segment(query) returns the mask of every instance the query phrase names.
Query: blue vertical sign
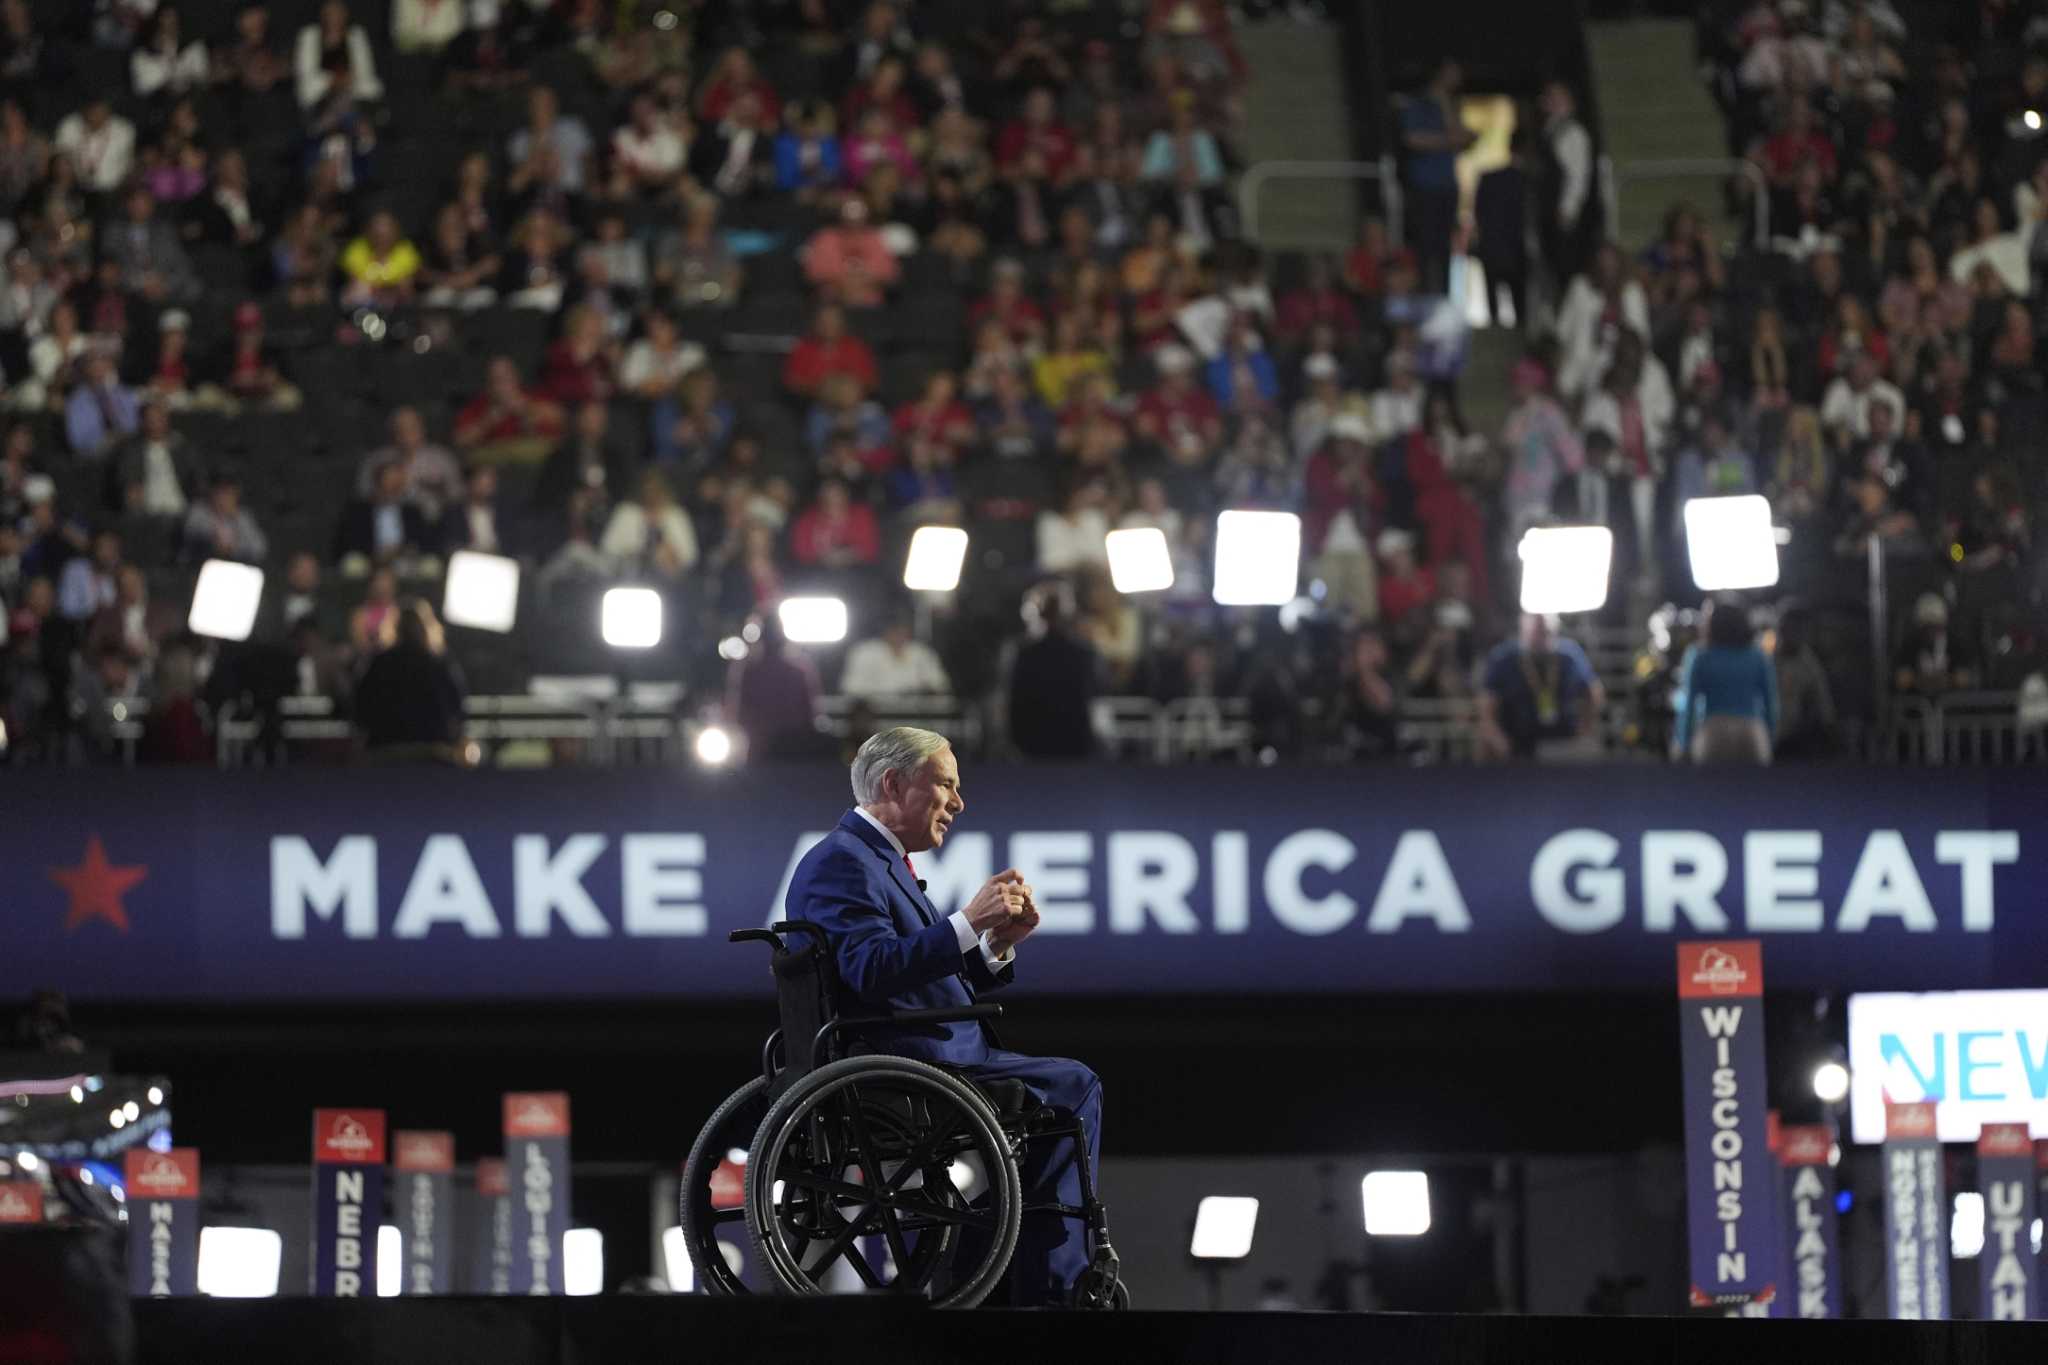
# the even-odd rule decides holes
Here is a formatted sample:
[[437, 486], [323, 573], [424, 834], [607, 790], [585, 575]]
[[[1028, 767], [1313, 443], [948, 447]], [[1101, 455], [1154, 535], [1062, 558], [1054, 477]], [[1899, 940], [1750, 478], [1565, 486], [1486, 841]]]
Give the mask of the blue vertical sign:
[[[2036, 1141], [2034, 1147], [2036, 1171], [2037, 1210], [2048, 1216], [2048, 1137]], [[2048, 1235], [2044, 1235], [2037, 1267], [2043, 1283], [2048, 1283]], [[2048, 1311], [2048, 1290], [2042, 1294], [2044, 1311]]]
[[396, 1221], [402, 1232], [403, 1266], [401, 1292], [407, 1296], [450, 1293], [453, 1256], [453, 1195], [454, 1139], [452, 1133], [441, 1131], [399, 1130], [392, 1135], [393, 1163], [397, 1181]]
[[1787, 1283], [1780, 1296], [1788, 1305], [1786, 1316], [1814, 1319], [1839, 1319], [1842, 1315], [1842, 1271], [1833, 1158], [1834, 1134], [1827, 1125], [1784, 1126], [1780, 1131], [1779, 1156], [1786, 1203]]
[[200, 1162], [197, 1150], [179, 1147], [163, 1152], [134, 1147], [125, 1154], [123, 1182], [129, 1229], [129, 1277], [131, 1294], [138, 1297], [188, 1296], [197, 1294]]
[[1886, 1213], [1887, 1293], [1889, 1316], [1896, 1320], [1941, 1320], [1949, 1318], [1949, 1213], [1935, 1103], [1928, 1102], [1886, 1104], [1886, 1139], [1881, 1149]]
[[563, 1294], [566, 1288], [563, 1255], [568, 1222], [570, 1189], [569, 1148], [570, 1126], [569, 1096], [564, 1092], [506, 1093], [503, 1103], [503, 1127], [512, 1220], [510, 1293], [542, 1296]]
[[505, 1160], [498, 1158], [480, 1158], [475, 1168], [475, 1196], [471, 1223], [470, 1268], [470, 1292], [478, 1294], [505, 1294], [510, 1292], [512, 1245], [512, 1207], [509, 1199]]
[[375, 1297], [376, 1290], [378, 1231], [383, 1205], [383, 1179], [386, 1150], [385, 1114], [379, 1109], [319, 1109], [314, 1113], [314, 1244], [310, 1293], [326, 1297]]
[[1734, 1308], [1761, 1315], [1777, 1292], [1780, 1206], [1774, 1199], [1775, 1160], [1768, 1145], [1761, 947], [1757, 940], [1680, 943], [1677, 952], [1686, 1143], [1691, 1306], [1698, 1308]]
[[2034, 1147], [2027, 1124], [1985, 1124], [1978, 1140], [1978, 1184], [1984, 1203], [1985, 1238], [1979, 1261], [1982, 1319], [2002, 1322], [2042, 1317], [2041, 1268], [2033, 1253], [2031, 1234], [2036, 1215]]

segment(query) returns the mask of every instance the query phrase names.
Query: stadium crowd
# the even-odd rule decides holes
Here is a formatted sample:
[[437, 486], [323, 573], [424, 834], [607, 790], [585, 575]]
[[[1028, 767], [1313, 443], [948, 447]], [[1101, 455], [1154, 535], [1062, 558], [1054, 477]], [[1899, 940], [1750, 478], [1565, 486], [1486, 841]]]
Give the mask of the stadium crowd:
[[[1051, 0], [983, 5], [837, 0], [405, 0], [180, 7], [168, 0], [0, 1], [0, 364], [10, 424], [0, 445], [0, 714], [17, 760], [106, 756], [121, 706], [146, 714], [143, 759], [206, 760], [221, 714], [270, 715], [285, 695], [330, 697], [374, 746], [441, 751], [459, 737], [464, 686], [518, 691], [529, 673], [620, 669], [595, 640], [596, 593], [620, 580], [657, 586], [670, 613], [664, 646], [632, 668], [717, 699], [759, 756], [816, 747], [818, 694], [838, 690], [875, 711], [905, 693], [999, 700], [1006, 744], [1037, 758], [1092, 750], [1091, 697], [1243, 698], [1259, 751], [1397, 758], [1405, 703], [1474, 704], [1483, 753], [1502, 757], [1598, 730], [1608, 697], [1584, 650], [1512, 610], [1519, 533], [1551, 519], [1611, 523], [1621, 550], [1609, 621], [1638, 629], [1645, 602], [1692, 608], [1679, 507], [1700, 492], [1762, 491], [1791, 532], [1788, 577], [1813, 599], [1779, 619], [1774, 665], [1701, 670], [1669, 731], [1681, 748], [1728, 688], [1781, 752], [1827, 753], [1869, 670], [1824, 607], [1867, 602], [1866, 543], [1897, 561], [1897, 688], [2013, 685], [2039, 649], [2042, 394], [2031, 283], [2048, 182], [2033, 151], [2048, 68], [2020, 4], [1938, 6], [1936, 30], [1909, 34], [1889, 4], [1748, 6], [1702, 20], [1735, 146], [1765, 173], [1770, 239], [1717, 241], [1707, 214], [1681, 206], [1641, 253], [1607, 242], [1574, 92], [1555, 82], [1524, 112], [1526, 181], [1504, 214], [1461, 219], [1451, 163], [1463, 145], [1452, 63], [1403, 109], [1408, 243], [1370, 216], [1351, 250], [1326, 259], [1264, 254], [1241, 238], [1235, 199], [1248, 71], [1221, 0]], [[1500, 430], [1468, 431], [1437, 297], [1468, 249], [1513, 289], [1528, 347]], [[1300, 512], [1308, 610], [1226, 611], [1210, 600], [1213, 514], [1226, 505]], [[445, 630], [431, 608], [448, 555], [464, 548], [515, 555], [527, 568], [518, 633]], [[251, 644], [225, 647], [183, 629], [194, 565], [210, 557], [265, 564], [271, 579]], [[933, 522], [970, 528], [969, 580], [919, 628], [897, 582], [910, 531]], [[823, 657], [780, 640], [775, 603], [814, 590], [845, 596], [861, 640]], [[1104, 533], [1155, 526], [1171, 546], [1174, 586], [1142, 598], [1113, 590]], [[1752, 648], [1725, 608], [1715, 647]]]

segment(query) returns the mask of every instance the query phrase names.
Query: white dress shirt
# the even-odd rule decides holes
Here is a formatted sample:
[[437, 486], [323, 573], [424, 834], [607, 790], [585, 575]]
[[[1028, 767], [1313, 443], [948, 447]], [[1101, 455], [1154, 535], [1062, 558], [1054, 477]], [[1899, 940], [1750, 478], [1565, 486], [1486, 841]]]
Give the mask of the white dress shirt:
[[[948, 917], [963, 955], [973, 949], [977, 942], [977, 935], [969, 923], [964, 910], [958, 910]], [[992, 971], [1009, 965], [1015, 958], [1014, 946], [1007, 948], [999, 955], [995, 952], [989, 932], [978, 937], [981, 954]], [[856, 806], [854, 812], [883, 834], [896, 854], [907, 861], [909, 855], [899, 838], [864, 808]]]

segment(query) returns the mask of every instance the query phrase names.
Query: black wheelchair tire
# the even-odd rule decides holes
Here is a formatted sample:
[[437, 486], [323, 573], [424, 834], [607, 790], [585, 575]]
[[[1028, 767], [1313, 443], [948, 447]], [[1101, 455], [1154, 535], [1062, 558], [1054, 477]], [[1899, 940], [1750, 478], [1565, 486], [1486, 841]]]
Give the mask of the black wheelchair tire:
[[700, 1131], [685, 1162], [679, 1194], [680, 1225], [703, 1292], [716, 1296], [747, 1296], [751, 1292], [717, 1249], [716, 1222], [711, 1221], [708, 1194], [711, 1177], [730, 1148], [742, 1147], [751, 1150], [759, 1115], [765, 1113], [768, 1081], [757, 1075], [723, 1101]]
[[803, 1077], [776, 1100], [757, 1130], [747, 1166], [746, 1219], [759, 1262], [787, 1293], [807, 1296], [825, 1293], [789, 1255], [769, 1221], [774, 1215], [773, 1189], [779, 1153], [815, 1108], [840, 1090], [865, 1078], [885, 1078], [944, 1097], [965, 1111], [981, 1149], [1001, 1159], [985, 1162], [996, 1224], [993, 1240], [981, 1265], [930, 1300], [935, 1308], [972, 1308], [1002, 1285], [1019, 1235], [1022, 1213], [1021, 1183], [1016, 1163], [995, 1111], [972, 1085], [931, 1065], [898, 1056], [868, 1055], [837, 1060]]

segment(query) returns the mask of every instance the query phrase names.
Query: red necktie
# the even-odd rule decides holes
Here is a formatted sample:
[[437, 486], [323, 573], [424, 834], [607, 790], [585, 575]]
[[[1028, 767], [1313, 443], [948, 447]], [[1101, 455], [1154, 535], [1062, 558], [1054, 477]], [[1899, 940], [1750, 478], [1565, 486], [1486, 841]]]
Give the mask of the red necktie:
[[907, 852], [904, 856], [904, 862], [913, 882], [917, 882], [917, 872]]

